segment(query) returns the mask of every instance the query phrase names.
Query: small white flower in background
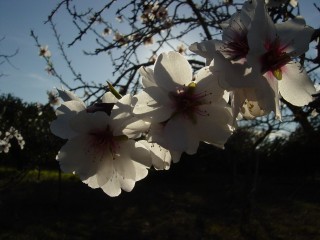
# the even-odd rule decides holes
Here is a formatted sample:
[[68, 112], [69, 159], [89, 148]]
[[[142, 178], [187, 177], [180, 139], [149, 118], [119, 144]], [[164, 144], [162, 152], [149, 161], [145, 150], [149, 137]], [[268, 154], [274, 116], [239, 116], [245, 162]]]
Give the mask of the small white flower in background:
[[55, 135], [68, 140], [58, 153], [57, 158], [63, 171], [77, 174], [83, 182], [92, 188], [101, 188], [104, 192], [110, 196], [118, 196], [122, 190], [130, 192], [133, 188], [136, 182], [146, 177], [148, 173], [148, 169], [151, 165], [151, 160], [150, 151], [141, 143], [132, 139], [140, 136], [149, 126], [142, 121], [131, 115], [131, 103], [132, 97], [129, 95], [124, 96], [117, 102], [111, 93], [106, 94], [103, 98], [101, 103], [86, 108], [85, 104], [72, 93], [65, 90], [63, 91], [59, 90], [62, 99], [67, 100], [56, 110], [57, 118], [51, 125], [51, 130]]
[[141, 67], [140, 71], [144, 88], [143, 91], [135, 96], [137, 101], [134, 107], [133, 113], [139, 117], [151, 123], [151, 130], [154, 124], [162, 125], [162, 136], [163, 142], [158, 144], [167, 149], [178, 152], [185, 152], [189, 154], [193, 154], [197, 152], [199, 141], [203, 141], [217, 146], [221, 148], [232, 133], [232, 124], [233, 120], [231, 112], [224, 97], [225, 91], [219, 87], [217, 82], [207, 67], [202, 69], [193, 77], [192, 70], [187, 60], [180, 54], [176, 52], [170, 52], [168, 53], [162, 53], [158, 58], [153, 69]]
[[10, 127], [10, 129], [3, 134], [1, 132], [0, 133], [0, 138], [1, 136], [2, 134], [2, 139], [0, 139], [0, 153], [2, 152], [7, 153], [9, 152], [11, 145], [10, 141], [14, 138], [17, 140], [18, 144], [20, 147], [20, 149], [23, 149], [25, 144], [25, 142], [22, 136], [19, 131], [14, 128], [15, 127]]
[[46, 45], [44, 46], [40, 46], [39, 52], [39, 56], [47, 58], [50, 58], [51, 57], [51, 53], [49, 49], [48, 51], [48, 46]]
[[181, 43], [181, 44], [177, 46], [177, 52], [183, 55], [184, 54], [185, 54], [187, 49], [184, 44]]

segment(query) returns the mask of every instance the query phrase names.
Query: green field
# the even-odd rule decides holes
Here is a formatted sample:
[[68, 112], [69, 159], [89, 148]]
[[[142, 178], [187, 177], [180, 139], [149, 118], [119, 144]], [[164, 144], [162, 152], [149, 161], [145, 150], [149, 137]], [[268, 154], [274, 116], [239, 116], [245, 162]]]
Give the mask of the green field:
[[[48, 239], [65, 240], [104, 239], [151, 239], [155, 240], [174, 239], [196, 239], [231, 240], [266, 239], [311, 240], [320, 239], [320, 181], [318, 180], [261, 177], [253, 201], [248, 201], [243, 177], [239, 176], [237, 181], [232, 181], [230, 176], [198, 171], [182, 171], [177, 164], [171, 171], [161, 172], [151, 171], [147, 178], [137, 183], [132, 193], [122, 193], [119, 197], [110, 198], [99, 189], [94, 190], [89, 188], [74, 176], [62, 173], [62, 180], [59, 184], [57, 171], [42, 171], [39, 178], [37, 171], [30, 171], [22, 181], [0, 191], [0, 239], [39, 240]], [[15, 170], [1, 167], [0, 172], [2, 186], [9, 175], [15, 175]]]

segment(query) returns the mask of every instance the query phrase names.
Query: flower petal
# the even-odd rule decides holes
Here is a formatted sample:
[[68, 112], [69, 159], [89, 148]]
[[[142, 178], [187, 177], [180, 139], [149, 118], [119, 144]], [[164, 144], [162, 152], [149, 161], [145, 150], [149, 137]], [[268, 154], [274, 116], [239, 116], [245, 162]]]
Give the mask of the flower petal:
[[167, 91], [175, 91], [177, 87], [187, 84], [192, 81], [192, 69], [185, 57], [180, 54], [176, 52], [169, 52], [167, 53], [163, 53], [159, 55], [155, 64], [154, 71], [154, 78], [157, 85], [161, 88]]
[[89, 133], [93, 130], [105, 130], [107, 127], [110, 121], [110, 117], [104, 112], [99, 111], [94, 113], [88, 113], [85, 111], [81, 111], [83, 112], [80, 112], [70, 120], [70, 127], [76, 132], [85, 134]]
[[147, 88], [143, 91], [136, 95], [135, 94], [136, 103], [134, 106], [133, 113], [139, 117], [140, 118], [149, 118], [153, 121], [158, 122], [162, 122], [168, 119], [171, 115], [173, 111], [173, 110], [170, 106], [170, 100], [168, 96], [160, 89], [156, 87], [150, 87], [148, 88]]
[[290, 54], [290, 56], [295, 57], [299, 56], [306, 52], [309, 48], [309, 45], [314, 29], [308, 26], [306, 26], [305, 20], [301, 16], [297, 16], [296, 18], [288, 20], [283, 23], [277, 24], [275, 25], [282, 44], [283, 46], [287, 46], [285, 50], [286, 52]]
[[221, 88], [219, 84], [218, 79], [215, 75], [212, 74], [209, 67], [205, 67], [201, 69], [200, 69], [198, 73], [195, 76], [195, 81], [197, 84], [195, 90], [195, 94], [204, 94], [208, 95], [205, 98], [207, 103], [213, 102], [217, 102], [221, 100], [223, 100], [223, 96], [225, 91]]
[[278, 81], [279, 90], [282, 97], [287, 101], [296, 106], [302, 106], [306, 105], [313, 100], [311, 95], [316, 93], [316, 90], [312, 82], [306, 72], [299, 63], [290, 62], [286, 66], [286, 68], [282, 76], [282, 80]]
[[139, 142], [149, 149], [151, 156], [152, 160], [152, 164], [156, 170], [166, 170], [170, 168], [171, 159], [171, 155], [169, 151], [158, 144], [156, 143], [150, 143], [144, 140], [143, 140]]
[[73, 173], [73, 172], [79, 176], [81, 180], [86, 180], [90, 177], [96, 174], [97, 170], [99, 166], [100, 159], [105, 158], [104, 154], [99, 154], [92, 148], [88, 142], [88, 137], [82, 135], [71, 139], [62, 147], [57, 156], [57, 160], [59, 161], [60, 167], [63, 171], [69, 173]]
[[56, 110], [57, 118], [57, 119], [52, 122], [50, 126], [50, 128], [51, 132], [57, 136], [62, 138], [65, 139], [71, 138], [77, 135], [77, 134], [74, 130], [70, 128], [69, 123], [70, 123], [70, 119], [77, 115], [77, 113], [84, 110], [85, 108], [84, 104], [82, 102], [74, 101], [67, 101], [69, 102], [65, 102]]
[[199, 145], [199, 141], [197, 135], [197, 129], [193, 123], [188, 119], [182, 116], [174, 117], [167, 122], [163, 130], [164, 137], [165, 143], [164, 147], [174, 151], [183, 152], [190, 154], [195, 154], [197, 151]]
[[67, 101], [77, 101], [83, 103], [81, 99], [72, 92], [64, 89], [57, 89], [58, 93], [59, 93], [59, 97], [63, 99], [62, 100], [66, 102]]
[[149, 68], [141, 67], [139, 70], [139, 72], [142, 77], [142, 82], [141, 82], [143, 87], [145, 88], [153, 86], [157, 86], [156, 85], [154, 77], [154, 73], [153, 69]]
[[208, 116], [198, 117], [197, 122], [197, 132], [200, 140], [222, 148], [223, 148], [225, 143], [232, 133], [232, 129], [231, 125], [233, 124], [233, 119], [231, 109], [226, 107], [224, 108], [217, 106], [207, 105], [204, 109], [208, 112]]

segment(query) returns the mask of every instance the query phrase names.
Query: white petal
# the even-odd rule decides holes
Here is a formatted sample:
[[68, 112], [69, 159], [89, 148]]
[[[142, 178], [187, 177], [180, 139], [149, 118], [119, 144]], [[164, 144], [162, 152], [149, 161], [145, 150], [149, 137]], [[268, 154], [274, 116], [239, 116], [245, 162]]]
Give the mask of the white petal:
[[141, 67], [139, 70], [139, 72], [142, 77], [142, 86], [145, 88], [153, 86], [157, 86], [156, 85], [154, 77], [154, 73], [153, 69], [149, 68]]
[[112, 197], [115, 197], [120, 195], [121, 191], [121, 185], [119, 180], [117, 174], [114, 174], [110, 180], [104, 185], [101, 188], [105, 193]]
[[297, 16], [297, 17], [276, 25], [277, 32], [280, 38], [281, 43], [283, 46], [287, 46], [285, 50], [286, 52], [290, 54], [290, 56], [295, 57], [299, 56], [306, 52], [309, 48], [309, 45], [314, 29], [310, 27], [306, 26], [305, 20], [300, 16]]
[[133, 111], [134, 114], [141, 118], [147, 117], [152, 119], [153, 121], [162, 122], [168, 119], [171, 115], [174, 109], [170, 107], [170, 103], [171, 103], [169, 98], [160, 88], [154, 87], [149, 87], [151, 88], [147, 88], [139, 94], [135, 95], [136, 101]]
[[121, 98], [121, 99], [116, 102], [111, 112], [110, 117], [112, 119], [121, 119], [125, 120], [125, 118], [131, 117], [133, 108], [132, 107], [132, 96], [129, 94], [126, 95]]
[[218, 78], [219, 83], [220, 87], [229, 91], [239, 88], [257, 87], [257, 82], [255, 76], [252, 76], [251, 69], [246, 63], [242, 64], [238, 63], [233, 63], [228, 60], [221, 54], [217, 54], [214, 60], [213, 64], [210, 65], [210, 71], [213, 73], [214, 77]]
[[296, 106], [302, 106], [306, 105], [314, 99], [310, 96], [316, 92], [315, 87], [304, 69], [302, 69], [301, 65], [297, 63], [291, 62], [286, 65], [284, 70], [282, 74], [282, 80], [278, 81], [279, 90], [282, 97], [287, 101]]
[[206, 65], [209, 65], [213, 58], [214, 59], [215, 58], [218, 52], [216, 51], [220, 51], [222, 50], [224, 45], [222, 41], [220, 40], [207, 40], [209, 41], [205, 41], [198, 43], [196, 42], [190, 45], [189, 50], [205, 58], [206, 58]]
[[170, 168], [171, 159], [171, 155], [169, 151], [156, 143], [150, 143], [146, 141], [140, 141], [140, 143], [147, 147], [150, 151], [151, 156], [152, 160], [152, 164], [156, 170], [166, 170]]
[[94, 131], [99, 130], [106, 130], [110, 120], [110, 118], [107, 114], [107, 113], [100, 111], [93, 113], [87, 113], [86, 111], [82, 111], [75, 116], [70, 120], [70, 127], [75, 131], [79, 133], [85, 133], [83, 134], [89, 133], [94, 130]]
[[163, 135], [164, 133], [165, 143], [167, 145], [163, 146], [174, 151], [185, 152], [189, 154], [195, 154], [197, 151], [199, 143], [195, 126], [189, 119], [182, 116], [174, 117], [167, 122], [163, 130], [164, 130]]
[[207, 116], [198, 117], [197, 132], [198, 132], [199, 140], [212, 144], [221, 148], [223, 148], [225, 143], [232, 134], [232, 129], [231, 125], [233, 124], [233, 119], [231, 109], [226, 107], [225, 108], [214, 106], [207, 105], [206, 110], [209, 115]]
[[90, 187], [95, 189], [96, 188], [100, 188], [100, 184], [99, 186], [97, 179], [97, 175], [93, 175], [95, 176], [90, 177], [87, 179], [83, 181], [83, 182], [89, 186]]
[[99, 161], [104, 158], [103, 154], [97, 153], [88, 142], [87, 136], [79, 136], [69, 140], [61, 149], [58, 154], [57, 159], [59, 162], [61, 168], [63, 172], [71, 173], [75, 172], [80, 178], [80, 179], [85, 180], [94, 175], [97, 171], [99, 165]]
[[71, 129], [69, 125], [70, 123], [70, 119], [74, 117], [79, 112], [85, 110], [85, 107], [83, 103], [76, 101], [67, 101], [69, 102], [65, 102], [56, 110], [57, 118], [57, 119], [52, 122], [50, 126], [50, 129], [53, 134], [62, 138], [66, 139], [74, 137], [77, 133]]
[[264, 43], [272, 41], [276, 38], [276, 29], [274, 24], [271, 18], [266, 9], [265, 5], [264, 0], [257, 0], [253, 18], [252, 21], [250, 29], [249, 29], [247, 37], [248, 37], [249, 50], [249, 54], [261, 56], [265, 51]]
[[102, 97], [101, 101], [104, 103], [115, 103], [119, 100], [110, 92], [106, 92]]
[[163, 53], [159, 55], [155, 64], [154, 72], [154, 76], [156, 84], [161, 88], [167, 91], [175, 91], [177, 87], [181, 86], [188, 83], [192, 81], [192, 69], [185, 57], [180, 54], [176, 52], [170, 52], [166, 53]]
[[131, 179], [126, 179], [120, 178], [119, 181], [120, 181], [121, 189], [122, 189], [127, 192], [131, 192], [135, 185], [135, 181]]
[[58, 93], [59, 93], [59, 97], [61, 97], [63, 101], [72, 101], [72, 100], [80, 102], [83, 104], [82, 100], [72, 92], [64, 89], [57, 89]]
[[200, 69], [198, 73], [195, 76], [195, 81], [197, 84], [195, 90], [195, 94], [204, 94], [204, 92], [207, 96], [205, 98], [207, 102], [216, 102], [221, 100], [225, 92], [220, 86], [218, 80], [218, 78], [210, 71], [209, 67], [205, 67], [201, 69]]
[[142, 164], [146, 167], [150, 167], [152, 162], [151, 159], [149, 150], [142, 144], [138, 141], [130, 140], [130, 139], [126, 141], [122, 141], [118, 144], [120, 144], [121, 151], [120, 155], [123, 157], [125, 157], [137, 162], [138, 163]]

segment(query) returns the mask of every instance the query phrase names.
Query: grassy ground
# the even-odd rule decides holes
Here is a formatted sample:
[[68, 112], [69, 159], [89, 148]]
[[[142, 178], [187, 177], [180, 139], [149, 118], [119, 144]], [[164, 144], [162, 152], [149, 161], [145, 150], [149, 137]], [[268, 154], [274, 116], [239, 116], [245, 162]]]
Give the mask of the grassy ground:
[[[151, 239], [155, 240], [176, 239], [251, 240], [249, 239], [274, 240], [315, 240], [320, 239], [320, 183], [316, 181], [299, 181], [292, 179], [260, 178], [257, 191], [250, 202], [246, 196], [242, 178], [233, 185], [230, 176], [213, 174], [197, 171], [179, 171], [179, 164], [177, 170], [157, 172], [152, 171], [147, 178], [139, 182], [131, 193], [122, 193], [118, 198], [110, 198], [98, 189], [94, 190], [89, 188], [75, 177], [63, 174], [60, 187], [57, 172], [43, 171], [39, 181], [37, 172], [30, 172], [24, 180], [20, 183], [0, 192], [0, 239], [42, 240], [46, 239], [73, 240], [96, 239]], [[0, 176], [13, 173], [6, 169], [0, 169]]]

